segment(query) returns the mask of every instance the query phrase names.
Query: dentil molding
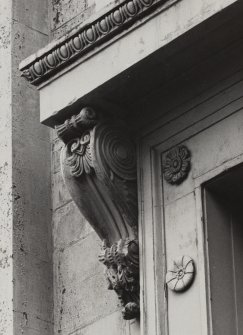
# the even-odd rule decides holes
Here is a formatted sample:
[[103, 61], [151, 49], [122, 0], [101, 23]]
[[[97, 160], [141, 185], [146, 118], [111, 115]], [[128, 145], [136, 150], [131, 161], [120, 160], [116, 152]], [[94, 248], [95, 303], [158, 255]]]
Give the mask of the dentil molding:
[[136, 153], [135, 146], [125, 124], [119, 121], [115, 121], [110, 117], [105, 117], [91, 108], [87, 107], [82, 109], [80, 113], [72, 117], [56, 127], [57, 134], [65, 145], [61, 153], [61, 165], [63, 177], [66, 185], [71, 195], [81, 212], [104, 242], [99, 259], [106, 267], [106, 273], [109, 289], [113, 289], [118, 295], [124, 307], [122, 312], [125, 319], [131, 319], [139, 316], [139, 255], [137, 235], [138, 223]]

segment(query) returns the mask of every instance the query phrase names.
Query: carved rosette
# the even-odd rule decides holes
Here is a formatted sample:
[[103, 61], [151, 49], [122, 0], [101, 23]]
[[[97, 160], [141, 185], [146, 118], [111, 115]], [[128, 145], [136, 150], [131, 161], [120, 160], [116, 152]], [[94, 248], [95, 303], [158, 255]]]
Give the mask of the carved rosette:
[[186, 146], [182, 145], [177, 147], [176, 147], [169, 151], [166, 155], [165, 160], [163, 164], [163, 167], [164, 177], [167, 182], [173, 185], [174, 184], [179, 184], [183, 182], [187, 177], [191, 167], [191, 156], [190, 152]]
[[56, 128], [58, 136], [62, 139], [65, 144], [61, 154], [61, 161], [62, 173], [67, 187], [73, 199], [84, 216], [105, 243], [99, 259], [107, 267], [106, 274], [109, 284], [109, 288], [114, 290], [118, 295], [124, 307], [123, 314], [125, 319], [131, 319], [139, 315], [139, 257], [137, 235], [138, 216], [137, 201], [136, 160], [136, 153], [135, 146], [124, 124], [115, 122], [107, 119], [90, 108], [86, 107], [82, 109], [80, 113]]
[[188, 256], [184, 256], [178, 259], [179, 260], [174, 261], [170, 268], [167, 272], [166, 277], [166, 282], [169, 289], [175, 292], [183, 292], [188, 289], [191, 285], [194, 279], [195, 275], [195, 267], [194, 262], [192, 258]]

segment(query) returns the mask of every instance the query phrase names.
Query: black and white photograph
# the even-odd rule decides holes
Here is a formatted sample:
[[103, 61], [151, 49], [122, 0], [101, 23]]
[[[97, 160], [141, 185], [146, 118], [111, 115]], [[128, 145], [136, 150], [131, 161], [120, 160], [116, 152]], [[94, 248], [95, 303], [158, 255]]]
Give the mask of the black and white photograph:
[[0, 0], [0, 335], [243, 335], [243, 186], [243, 0]]

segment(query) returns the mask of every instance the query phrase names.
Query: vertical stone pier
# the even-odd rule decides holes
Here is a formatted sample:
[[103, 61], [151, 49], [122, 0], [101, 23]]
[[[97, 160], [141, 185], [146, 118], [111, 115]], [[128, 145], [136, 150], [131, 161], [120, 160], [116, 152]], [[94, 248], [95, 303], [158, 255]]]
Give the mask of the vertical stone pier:
[[0, 296], [0, 335], [49, 335], [53, 334], [52, 309], [52, 245], [51, 241], [50, 160], [50, 142], [48, 129], [39, 123], [39, 97], [37, 92], [21, 78], [18, 69], [19, 62], [29, 54], [36, 51], [48, 42], [47, 1], [2, 0], [0, 4], [0, 128], [0, 281], [1, 285]]

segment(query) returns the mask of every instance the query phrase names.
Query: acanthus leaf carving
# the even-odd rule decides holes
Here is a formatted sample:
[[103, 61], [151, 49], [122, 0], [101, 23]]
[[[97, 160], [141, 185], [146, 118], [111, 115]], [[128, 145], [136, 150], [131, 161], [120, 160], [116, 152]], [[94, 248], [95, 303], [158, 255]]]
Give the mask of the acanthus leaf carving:
[[90, 136], [89, 132], [82, 134], [81, 138], [76, 138], [68, 143], [68, 150], [71, 154], [67, 159], [67, 165], [70, 166], [70, 170], [71, 174], [75, 177], [79, 177], [80, 176], [84, 173], [89, 174], [92, 172], [93, 166], [92, 155], [90, 147]]
[[132, 319], [139, 316], [139, 259], [138, 240], [132, 240], [128, 239], [122, 239], [117, 242], [110, 247], [109, 248], [104, 241], [103, 250], [99, 256], [99, 260], [107, 267], [106, 273], [108, 284], [108, 288], [115, 290], [124, 308], [123, 308], [122, 312], [124, 319]]
[[84, 216], [105, 243], [99, 259], [107, 267], [106, 274], [109, 284], [109, 288], [114, 290], [118, 295], [124, 307], [123, 312], [124, 319], [130, 319], [138, 316], [139, 312], [139, 256], [137, 236], [138, 215], [137, 202], [136, 157], [135, 146], [125, 125], [120, 122], [116, 122], [97, 113], [90, 107], [84, 107], [78, 115], [73, 116], [62, 124], [56, 127], [57, 133], [65, 144], [61, 154], [61, 161], [62, 173], [67, 187], [73, 199]]

